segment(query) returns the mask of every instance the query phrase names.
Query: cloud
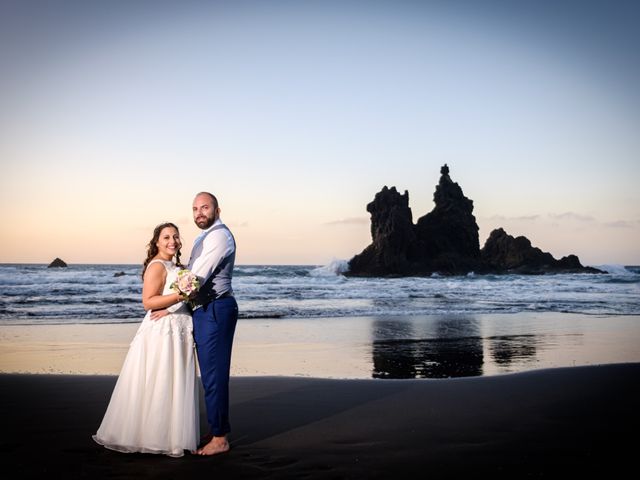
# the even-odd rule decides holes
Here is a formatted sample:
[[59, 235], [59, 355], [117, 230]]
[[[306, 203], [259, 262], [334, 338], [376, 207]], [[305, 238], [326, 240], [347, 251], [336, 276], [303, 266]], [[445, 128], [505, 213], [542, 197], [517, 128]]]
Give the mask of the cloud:
[[328, 222], [323, 223], [325, 225], [333, 226], [346, 225], [365, 225], [370, 223], [370, 219], [365, 217], [352, 217]]
[[[592, 222], [596, 220], [594, 217], [573, 212], [564, 212], [559, 214], [555, 213], [549, 213], [545, 216], [554, 222], [559, 221], [569, 221]], [[487, 218], [488, 220], [497, 221], [534, 221], [542, 218], [544, 215], [536, 214], [530, 214], [532, 215], [511, 216], [495, 215]]]
[[571, 220], [587, 222], [591, 222], [595, 220], [593, 217], [579, 214], [574, 212], [563, 212], [565, 213], [557, 214], [549, 213], [548, 215], [551, 219], [556, 220]]
[[495, 215], [488, 218], [488, 220], [497, 221], [533, 221], [538, 219], [541, 216], [536, 214], [534, 215], [529, 215], [510, 217], [499, 215]]
[[230, 226], [234, 228], [244, 228], [249, 226], [249, 222], [248, 221], [244, 221], [240, 223], [234, 222], [230, 222], [229, 225]]
[[634, 223], [636, 224], [639, 222], [631, 222], [620, 220], [617, 221], [609, 222], [604, 223], [604, 226], [611, 228], [633, 228], [635, 227]]

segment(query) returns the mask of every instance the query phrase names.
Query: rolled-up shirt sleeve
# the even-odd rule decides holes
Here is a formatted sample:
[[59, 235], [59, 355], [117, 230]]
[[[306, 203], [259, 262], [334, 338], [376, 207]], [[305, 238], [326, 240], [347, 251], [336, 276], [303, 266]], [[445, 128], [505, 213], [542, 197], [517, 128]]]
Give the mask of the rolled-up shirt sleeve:
[[212, 230], [203, 240], [201, 254], [190, 263], [190, 270], [199, 278], [201, 285], [207, 280], [222, 261], [234, 251], [234, 245], [233, 238], [226, 228]]

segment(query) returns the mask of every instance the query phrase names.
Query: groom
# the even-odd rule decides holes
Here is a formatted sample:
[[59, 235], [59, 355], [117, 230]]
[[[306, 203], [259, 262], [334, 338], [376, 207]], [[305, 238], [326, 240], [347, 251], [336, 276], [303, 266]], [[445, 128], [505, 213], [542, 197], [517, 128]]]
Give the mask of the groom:
[[199, 278], [201, 287], [196, 297], [196, 305], [193, 314], [193, 327], [201, 376], [205, 393], [205, 401], [211, 436], [210, 440], [196, 452], [201, 455], [213, 455], [227, 452], [230, 448], [227, 435], [230, 430], [229, 417], [229, 384], [231, 353], [234, 334], [238, 316], [238, 307], [233, 294], [231, 283], [235, 257], [235, 240], [228, 228], [221, 221], [219, 217], [220, 211], [216, 197], [209, 192], [200, 192], [195, 197], [193, 203], [193, 217], [196, 224], [202, 231], [194, 243], [188, 267]]

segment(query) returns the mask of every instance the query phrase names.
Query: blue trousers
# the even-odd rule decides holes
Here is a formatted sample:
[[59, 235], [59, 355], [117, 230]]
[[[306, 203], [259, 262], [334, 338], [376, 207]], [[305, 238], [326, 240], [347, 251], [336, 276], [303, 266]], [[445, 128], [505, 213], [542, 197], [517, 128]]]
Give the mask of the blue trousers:
[[222, 436], [230, 432], [229, 411], [229, 384], [231, 356], [233, 339], [238, 316], [238, 307], [234, 296], [212, 301], [207, 305], [195, 310], [193, 314], [193, 328], [201, 376], [204, 388], [207, 417], [211, 433], [216, 436]]

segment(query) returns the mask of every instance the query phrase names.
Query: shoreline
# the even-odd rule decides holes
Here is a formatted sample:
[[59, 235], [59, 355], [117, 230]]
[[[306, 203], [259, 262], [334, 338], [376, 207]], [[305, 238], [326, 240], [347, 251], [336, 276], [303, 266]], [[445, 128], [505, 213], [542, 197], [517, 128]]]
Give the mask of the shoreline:
[[[90, 439], [100, 422], [116, 380], [115, 376], [0, 374], [0, 409], [5, 430], [0, 457], [9, 472], [19, 472], [18, 478], [39, 478], [57, 473], [66, 477], [167, 479], [216, 474], [242, 479], [347, 478], [383, 478], [426, 475], [436, 478], [466, 478], [470, 475], [488, 474], [497, 479], [594, 473], [611, 476], [632, 468], [635, 457], [635, 443], [626, 439], [633, 438], [640, 424], [637, 406], [640, 401], [640, 364], [611, 365], [558, 368], [494, 376], [430, 380], [374, 381], [279, 377], [235, 377], [231, 379], [231, 452], [218, 458], [187, 455], [180, 459], [148, 454], [121, 454], [98, 446]], [[38, 461], [34, 461], [33, 439], [48, 445], [37, 453]]]
[[[427, 378], [392, 378], [388, 379], [370, 378], [342, 378], [289, 375], [231, 375], [231, 382], [235, 379], [242, 381], [296, 381], [300, 380], [304, 381], [370, 383], [402, 383], [406, 384], [432, 382], [461, 382], [483, 378], [499, 378], [529, 375], [543, 374], [556, 371], [565, 370], [612, 368], [640, 367], [640, 361], [634, 362], [609, 363], [551, 367], [547, 367], [523, 371], [508, 372], [494, 375], [449, 377]], [[102, 373], [90, 374], [51, 373], [43, 372], [0, 372], [0, 379], [14, 377], [50, 378], [57, 377], [81, 377], [103, 379], [116, 381], [120, 373], [106, 374]], [[200, 379], [199, 372], [196, 378]]]
[[[383, 378], [434, 378], [488, 376], [558, 367], [640, 362], [640, 316], [601, 316], [546, 312], [538, 313], [475, 315], [344, 317], [328, 317], [297, 319], [262, 319], [240, 320], [236, 331], [231, 372], [233, 376], [273, 376], [348, 379]], [[122, 323], [35, 325], [0, 325], [0, 373], [35, 374], [117, 375], [140, 322]]]

